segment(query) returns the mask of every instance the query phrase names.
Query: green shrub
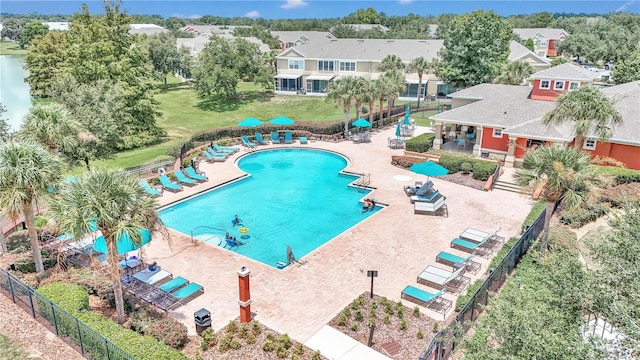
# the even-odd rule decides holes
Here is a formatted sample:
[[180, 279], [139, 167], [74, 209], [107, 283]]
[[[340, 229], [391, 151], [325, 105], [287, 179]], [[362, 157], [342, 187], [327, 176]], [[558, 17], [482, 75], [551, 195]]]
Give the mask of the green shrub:
[[612, 207], [623, 207], [625, 204], [635, 202], [640, 202], [640, 183], [629, 183], [615, 186], [611, 188], [600, 190], [600, 202], [605, 202], [611, 204]]
[[371, 309], [376, 310], [377, 310], [378, 306], [378, 303], [377, 302], [373, 302], [371, 305]]
[[459, 311], [468, 303], [471, 298], [482, 285], [484, 281], [483, 279], [478, 279], [470, 285], [467, 289], [465, 294], [458, 296], [456, 303], [455, 311]]
[[475, 159], [473, 163], [472, 173], [472, 177], [477, 180], [487, 181], [492, 174], [496, 171], [497, 163]]
[[600, 217], [606, 214], [609, 210], [608, 206], [601, 204], [597, 204], [593, 205], [588, 205], [581, 207], [570, 209], [560, 211], [560, 219], [561, 223], [571, 226], [573, 228], [579, 228], [591, 222], [596, 220]]
[[[164, 360], [187, 359], [184, 354], [162, 343], [150, 336], [142, 336], [131, 330], [124, 328], [108, 318], [88, 310], [88, 296], [83, 287], [77, 285], [64, 283], [55, 283], [40, 287], [36, 293], [37, 300], [41, 314], [46, 319], [53, 325], [52, 307], [49, 305], [49, 301], [56, 303], [55, 309], [55, 323], [60, 334], [67, 336], [79, 345], [81, 338], [84, 350], [97, 359], [104, 359], [108, 357], [105, 351], [104, 340], [95, 334], [96, 332], [109, 340], [123, 351], [136, 358], [143, 359], [155, 359]], [[87, 326], [79, 326], [78, 320]]]
[[541, 198], [536, 202], [523, 222], [522, 226], [522, 230], [523, 234], [527, 226], [531, 226], [534, 222], [546, 208], [547, 203], [546, 200]]
[[399, 308], [397, 311], [397, 315], [399, 319], [404, 319], [404, 310], [403, 308]]
[[255, 344], [257, 341], [257, 339], [255, 335], [251, 332], [250, 332], [245, 335], [244, 339], [247, 344]]
[[321, 354], [319, 350], [318, 350], [314, 352], [311, 357], [311, 360], [320, 360], [322, 359]]
[[343, 315], [345, 314], [341, 314], [338, 318], [337, 321], [337, 325], [340, 326], [346, 326], [348, 324], [348, 320], [346, 316]]
[[286, 334], [282, 334], [279, 338], [278, 342], [279, 340], [280, 345], [286, 349], [289, 349], [292, 345], [293, 343], [289, 336]]
[[293, 352], [295, 355], [302, 356], [304, 353], [304, 347], [301, 343], [297, 343], [295, 347], [294, 348]]
[[359, 321], [363, 321], [364, 317], [361, 310], [357, 310], [354, 317], [356, 321], [361, 322]]
[[261, 334], [262, 329], [260, 323], [256, 320], [252, 320], [251, 323], [251, 328], [254, 335], [257, 336]]
[[413, 316], [416, 317], [420, 317], [420, 310], [418, 306], [415, 306], [413, 310]]
[[201, 348], [202, 350], [206, 350], [211, 347], [217, 345], [217, 336], [213, 329], [212, 328], [208, 328], [203, 331], [201, 336], [202, 336]]
[[594, 166], [598, 174], [606, 176], [610, 176], [614, 178], [617, 185], [625, 184], [630, 183], [636, 183], [640, 182], [640, 170], [636, 170], [617, 167], [609, 166]]
[[434, 322], [432, 329], [433, 334], [434, 333], [437, 333], [439, 329], [439, 325], [438, 322]]
[[182, 348], [188, 339], [187, 329], [185, 325], [172, 318], [160, 313], [150, 306], [145, 304], [132, 311], [129, 323], [129, 328], [143, 335], [149, 335], [162, 342], [177, 349]]
[[402, 319], [399, 326], [400, 330], [406, 330], [408, 326], [406, 321], [403, 319]]
[[468, 158], [470, 157], [453, 154], [446, 153], [441, 155], [439, 160], [439, 164], [449, 170], [449, 173], [458, 173], [461, 169], [461, 164], [464, 162], [468, 162], [472, 159]]
[[383, 323], [385, 324], [389, 324], [390, 322], [390, 317], [389, 315], [385, 315], [385, 317], [383, 319]]
[[433, 143], [435, 138], [435, 133], [426, 133], [421, 135], [420, 135], [413, 138], [409, 139], [405, 142], [406, 150], [409, 151], [421, 153], [425, 153], [433, 147]]
[[355, 332], [356, 331], [358, 330], [358, 324], [359, 323], [355, 322], [351, 325], [351, 330]]
[[276, 353], [278, 358], [284, 358], [288, 356], [288, 350], [285, 348], [281, 346], [279, 348], [278, 346]]
[[372, 308], [371, 307], [369, 316], [375, 318], [376, 316], [376, 309]]
[[460, 164], [460, 171], [464, 174], [468, 174], [472, 171], [473, 167], [472, 163], [466, 161]]
[[239, 331], [239, 326], [237, 322], [233, 320], [231, 320], [226, 327], [226, 332], [234, 334]]
[[424, 339], [424, 333], [420, 327], [417, 333], [417, 338], [420, 339]]
[[276, 342], [273, 341], [268, 339], [265, 339], [263, 342], [262, 347], [263, 351], [267, 352], [271, 352], [275, 350], [276, 350], [277, 346]]
[[342, 313], [342, 315], [348, 319], [351, 317], [351, 313], [349, 308], [345, 308]]
[[228, 332], [220, 342], [218, 346], [218, 350], [222, 352], [225, 352], [229, 350], [236, 350], [240, 348], [241, 344], [234, 338], [234, 334], [230, 332]]
[[516, 243], [520, 239], [516, 237], [510, 237], [502, 246], [498, 251], [491, 261], [488, 267], [488, 271], [491, 269], [495, 269], [502, 261], [511, 250]]

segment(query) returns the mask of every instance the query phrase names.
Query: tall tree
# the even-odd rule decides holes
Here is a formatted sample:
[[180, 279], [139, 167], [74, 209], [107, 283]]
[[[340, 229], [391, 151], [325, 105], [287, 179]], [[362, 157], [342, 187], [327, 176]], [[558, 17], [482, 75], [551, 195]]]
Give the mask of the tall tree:
[[52, 154], [57, 155], [59, 147], [65, 147], [71, 150], [77, 143], [77, 137], [80, 130], [79, 124], [71, 117], [66, 109], [63, 105], [56, 103], [51, 103], [47, 104], [37, 104], [32, 107], [27, 114], [19, 132], [19, 136], [41, 144], [45, 146], [50, 150]]
[[51, 217], [63, 232], [72, 234], [74, 238], [79, 238], [84, 234], [91, 231], [92, 223], [98, 228], [104, 237], [107, 247], [107, 258], [109, 273], [114, 291], [118, 321], [121, 325], [125, 319], [120, 272], [119, 255], [117, 249], [117, 239], [126, 236], [135, 244], [139, 245], [141, 241], [141, 232], [145, 229], [152, 231], [160, 229], [161, 225], [155, 210], [155, 200], [146, 195], [135, 179], [122, 170], [101, 170], [99, 171], [89, 171], [78, 181], [65, 183], [52, 201], [49, 210]]
[[391, 116], [391, 107], [393, 106], [395, 99], [397, 99], [405, 87], [405, 78], [403, 74], [398, 70], [392, 70], [384, 73], [380, 78], [383, 85], [384, 93], [387, 104], [388, 109], [387, 116]]
[[10, 126], [7, 120], [3, 118], [3, 114], [7, 111], [5, 107], [4, 107], [2, 103], [0, 103], [0, 142], [2, 142], [6, 141], [11, 137], [11, 133]]
[[33, 39], [34, 39], [38, 36], [42, 36], [46, 35], [49, 31], [48, 26], [44, 25], [40, 22], [34, 21], [27, 24], [22, 30], [20, 37], [19, 43], [20, 47], [24, 49], [25, 47], [30, 45]]
[[356, 91], [357, 80], [353, 77], [344, 77], [330, 82], [327, 91], [327, 101], [332, 101], [336, 107], [342, 107], [344, 116], [344, 136], [346, 137], [348, 133], [350, 118], [350, 112]]
[[535, 52], [535, 46], [534, 42], [532, 38], [528, 38], [525, 43], [524, 46], [528, 49], [533, 52]]
[[[365, 101], [368, 103], [369, 107], [368, 121], [373, 124], [373, 118], [372, 118], [374, 110], [375, 101], [379, 99], [381, 95], [381, 89], [378, 80], [368, 79], [365, 83]], [[378, 119], [379, 119], [378, 125], [381, 125], [382, 116], [382, 112], [380, 111]]]
[[181, 74], [182, 76], [189, 77], [191, 72], [191, 60], [192, 58], [188, 49], [183, 47], [179, 49], [176, 45], [176, 38], [170, 33], [160, 33], [149, 38], [148, 43], [148, 54], [154, 69], [154, 76], [158, 79], [163, 80], [164, 84], [167, 85], [167, 74]]
[[29, 74], [25, 80], [29, 85], [32, 96], [46, 96], [50, 89], [56, 77], [67, 70], [68, 64], [68, 58], [65, 51], [69, 48], [69, 40], [67, 32], [59, 31], [51, 31], [42, 37], [33, 40], [24, 59], [25, 63], [25, 68], [29, 70]]
[[495, 80], [495, 83], [511, 85], [521, 85], [533, 74], [534, 70], [531, 64], [525, 61], [514, 61], [506, 63], [501, 72]]
[[613, 80], [616, 84], [628, 83], [633, 81], [640, 80], [640, 47], [638, 47], [632, 54], [630, 57], [621, 60], [616, 63], [614, 67], [611, 75]]
[[550, 63], [551, 67], [557, 66], [569, 62], [569, 59], [563, 56], [560, 56], [553, 58]]
[[[421, 56], [416, 58], [411, 61], [407, 67], [407, 72], [412, 73], [414, 72], [418, 74], [418, 81], [419, 79], [417, 95], [418, 107], [419, 107], [421, 96], [422, 83], [423, 75], [431, 70], [432, 64], [427, 60]], [[426, 96], [426, 92], [424, 95]]]
[[378, 71], [385, 72], [395, 70], [401, 71], [405, 69], [406, 66], [402, 60], [398, 55], [394, 54], [389, 54], [384, 57], [378, 66]]
[[550, 222], [556, 202], [560, 201], [565, 208], [574, 208], [580, 206], [587, 200], [596, 178], [591, 164], [589, 155], [577, 148], [558, 145], [542, 146], [535, 150], [527, 152], [524, 158], [522, 169], [517, 169], [514, 177], [517, 183], [533, 192], [542, 190], [539, 195], [547, 201], [544, 227], [540, 242], [540, 252], [544, 253], [547, 248], [547, 240]]
[[10, 40], [18, 42], [20, 39], [23, 28], [27, 21], [23, 19], [10, 18], [3, 21], [3, 26], [0, 32], [0, 38], [5, 39], [3, 38], [7, 38]]
[[48, 193], [50, 186], [56, 185], [60, 180], [63, 167], [61, 161], [49, 152], [44, 146], [31, 142], [17, 142], [12, 140], [0, 144], [0, 207], [10, 215], [16, 217], [23, 213], [27, 228], [36, 270], [39, 274], [44, 271], [42, 257], [35, 223], [34, 208], [34, 203], [39, 200], [44, 199]]
[[553, 125], [571, 122], [574, 129], [575, 139], [574, 146], [579, 149], [582, 148], [584, 140], [589, 135], [594, 134], [601, 141], [607, 141], [610, 137], [612, 133], [612, 128], [622, 123], [623, 118], [619, 111], [615, 108], [613, 101], [605, 95], [597, 88], [593, 86], [583, 86], [576, 90], [562, 93], [558, 98], [556, 107], [544, 116], [543, 121], [544, 125]]
[[443, 82], [460, 87], [466, 87], [489, 82], [495, 78], [500, 68], [506, 61], [509, 54], [509, 44], [511, 40], [512, 30], [509, 24], [501, 17], [491, 11], [486, 12], [477, 10], [469, 14], [465, 14], [455, 18], [450, 22], [445, 33], [443, 34], [444, 46], [440, 53], [440, 60], [436, 69], [436, 74]]

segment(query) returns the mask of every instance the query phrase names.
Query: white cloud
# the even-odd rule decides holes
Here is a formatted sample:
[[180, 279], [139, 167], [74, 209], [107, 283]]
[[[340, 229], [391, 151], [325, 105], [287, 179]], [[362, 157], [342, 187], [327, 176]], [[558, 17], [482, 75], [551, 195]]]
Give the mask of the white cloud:
[[244, 16], [244, 17], [255, 18], [260, 17], [260, 13], [259, 12], [254, 10], [254, 11], [247, 12]]
[[630, 0], [632, 1], [628, 1], [624, 4], [615, 10], [615, 12], [623, 12], [627, 10], [637, 3], [637, 0]]
[[398, 0], [399, 3], [404, 5], [405, 4], [411, 4], [413, 0]]
[[189, 19], [198, 19], [202, 17], [202, 15], [197, 14], [193, 14], [186, 17]]
[[280, 6], [280, 8], [285, 9], [291, 9], [304, 7], [308, 5], [308, 3], [303, 0], [286, 0], [286, 3]]
[[194, 14], [190, 15], [186, 15], [179, 13], [175, 13], [171, 14], [171, 16], [172, 17], [187, 19], [197, 19], [202, 17], [202, 15]]

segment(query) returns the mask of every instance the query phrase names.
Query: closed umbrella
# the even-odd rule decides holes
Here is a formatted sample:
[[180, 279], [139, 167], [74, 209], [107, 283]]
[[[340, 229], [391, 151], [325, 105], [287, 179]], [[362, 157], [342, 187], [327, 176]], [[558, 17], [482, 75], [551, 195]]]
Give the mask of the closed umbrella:
[[263, 124], [263, 121], [250, 117], [249, 117], [238, 123], [238, 126], [245, 127], [254, 127]]
[[290, 125], [295, 123], [295, 121], [291, 119], [284, 116], [280, 116], [270, 120], [269, 123], [277, 125]]
[[410, 106], [408, 105], [406, 109], [406, 111], [403, 123], [405, 125], [409, 125], [411, 124], [410, 119]]
[[[118, 255], [121, 255], [138, 249], [151, 241], [151, 233], [148, 229], [144, 229], [140, 231], [140, 237], [141, 237], [139, 246], [133, 243], [133, 241], [126, 234], [118, 238], [116, 244]], [[105, 236], [101, 235], [96, 238], [94, 242], [93, 251], [102, 253], [107, 255], [107, 245], [104, 237]]]
[[397, 138], [400, 138], [402, 134], [401, 131], [401, 123], [398, 121], [395, 134]]
[[448, 169], [434, 162], [430, 161], [426, 161], [426, 162], [414, 164], [409, 169], [413, 172], [418, 174], [425, 175], [428, 177], [433, 177], [442, 176], [448, 174]]

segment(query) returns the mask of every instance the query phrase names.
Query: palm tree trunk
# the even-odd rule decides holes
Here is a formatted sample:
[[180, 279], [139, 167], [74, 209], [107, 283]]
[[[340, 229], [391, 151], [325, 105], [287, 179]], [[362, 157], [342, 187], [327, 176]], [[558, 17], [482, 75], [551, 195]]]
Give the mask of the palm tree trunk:
[[344, 137], [346, 138], [348, 135], [349, 118], [350, 108], [350, 104], [344, 106]]
[[420, 104], [421, 97], [422, 79], [423, 74], [420, 72], [418, 73], [419, 81], [417, 93], [417, 108], [419, 108]]
[[379, 101], [379, 112], [380, 116], [379, 119], [380, 123], [379, 125], [380, 127], [383, 123], [384, 117], [383, 108], [383, 104], [384, 102], [381, 98]]
[[361, 104], [357, 103], [355, 104], [356, 108], [356, 119], [360, 118]]
[[547, 248], [547, 242], [550, 223], [553, 213], [555, 202], [553, 201], [547, 201], [544, 223], [543, 231], [540, 242], [540, 254], [544, 254]]
[[576, 135], [574, 140], [574, 144], [573, 146], [578, 149], [581, 149], [583, 145], [584, 141], [584, 137], [579, 135]]
[[391, 99], [388, 99], [387, 103], [388, 109], [387, 113], [388, 117], [391, 117], [391, 113], [392, 101]]
[[374, 101], [372, 100], [373, 101], [369, 101], [369, 114], [368, 118], [369, 122], [373, 124], [372, 120], [373, 114]]
[[44, 269], [41, 252], [36, 229], [34, 212], [33, 207], [31, 202], [24, 202], [23, 205], [23, 212], [25, 217], [25, 221], [27, 228], [28, 233], [30, 240], [34, 263], [35, 263], [35, 268], [37, 273], [42, 273]]
[[109, 271], [114, 291], [114, 295], [117, 314], [117, 319], [119, 324], [123, 324], [125, 321], [123, 293], [120, 278], [120, 267], [118, 254], [115, 240], [111, 241], [107, 239], [113, 239], [104, 232], [103, 235], [107, 244], [108, 254], [108, 263]]
[[0, 227], [0, 254], [9, 252], [6, 244], [6, 240], [2, 229]]

